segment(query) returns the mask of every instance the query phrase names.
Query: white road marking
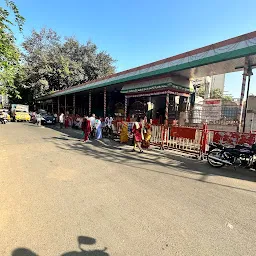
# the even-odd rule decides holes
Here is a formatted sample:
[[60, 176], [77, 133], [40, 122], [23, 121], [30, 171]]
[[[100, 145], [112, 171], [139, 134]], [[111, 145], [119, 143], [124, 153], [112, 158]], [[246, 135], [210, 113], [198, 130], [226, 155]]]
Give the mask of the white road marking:
[[228, 228], [233, 229], [234, 228], [232, 224], [227, 222], [226, 225]]

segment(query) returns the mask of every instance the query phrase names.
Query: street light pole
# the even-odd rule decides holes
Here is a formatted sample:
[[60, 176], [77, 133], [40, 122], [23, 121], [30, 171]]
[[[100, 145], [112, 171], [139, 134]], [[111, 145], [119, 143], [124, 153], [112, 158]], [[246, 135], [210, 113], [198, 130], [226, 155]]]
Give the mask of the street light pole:
[[243, 116], [243, 110], [244, 110], [243, 106], [244, 96], [246, 84], [246, 79], [248, 68], [249, 61], [249, 57], [245, 57], [245, 61], [244, 65], [243, 74], [242, 84], [241, 91], [240, 99], [239, 112], [238, 121], [237, 132], [241, 132]]
[[251, 67], [249, 65], [248, 70], [248, 82], [247, 89], [246, 100], [244, 112], [243, 123], [243, 132], [245, 132], [246, 120], [247, 113], [248, 103], [249, 92], [250, 86], [251, 75], [253, 75]]

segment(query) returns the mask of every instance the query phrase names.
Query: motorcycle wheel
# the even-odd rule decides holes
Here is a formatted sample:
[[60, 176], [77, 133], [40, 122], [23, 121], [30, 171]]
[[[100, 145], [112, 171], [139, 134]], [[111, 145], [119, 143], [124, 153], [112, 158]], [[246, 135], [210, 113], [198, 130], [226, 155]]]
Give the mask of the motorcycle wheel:
[[215, 149], [213, 150], [208, 153], [207, 160], [210, 165], [215, 168], [220, 168], [224, 166], [226, 164], [217, 161], [210, 158], [209, 156], [213, 156], [221, 159], [222, 158], [221, 155], [221, 150], [217, 149]]

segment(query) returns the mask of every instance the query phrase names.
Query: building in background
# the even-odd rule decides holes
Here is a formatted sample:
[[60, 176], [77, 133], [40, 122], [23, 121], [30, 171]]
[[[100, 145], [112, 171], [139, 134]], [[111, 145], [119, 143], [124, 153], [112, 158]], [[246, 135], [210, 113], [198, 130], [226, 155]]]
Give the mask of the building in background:
[[245, 132], [255, 132], [256, 130], [256, 96], [252, 95], [251, 94], [248, 98], [248, 102], [246, 118], [245, 123]]
[[248, 98], [248, 105], [247, 110], [248, 110], [252, 111], [256, 113], [256, 96], [252, 95], [251, 94]]
[[[241, 113], [242, 107], [227, 97], [223, 97], [225, 77], [223, 74], [238, 71], [237, 67], [242, 67], [247, 63], [248, 57], [253, 64], [256, 60], [256, 44], [252, 39], [256, 39], [256, 32], [252, 32], [235, 38], [230, 39], [198, 49], [150, 63], [101, 78], [74, 86], [63, 90], [52, 92], [39, 98], [35, 99], [38, 104], [45, 106], [47, 110], [50, 109], [54, 112], [69, 111], [69, 107], [72, 106], [72, 113], [80, 115], [96, 113], [98, 115], [106, 117], [113, 114], [121, 120], [132, 120], [150, 113], [151, 119], [155, 119], [153, 123], [172, 123], [188, 112], [188, 123], [191, 124], [193, 120], [193, 109], [195, 109], [197, 92], [203, 99], [203, 103], [199, 106], [203, 113], [198, 113], [199, 119], [201, 118], [203, 122], [209, 119], [209, 123], [226, 125], [241, 129]], [[199, 79], [203, 80], [201, 84], [197, 83]], [[206, 85], [207, 91], [204, 90], [203, 85]], [[149, 105], [154, 106], [154, 108], [148, 108]], [[225, 103], [225, 107], [222, 108], [223, 103]], [[229, 101], [233, 103], [228, 105]], [[118, 108], [114, 108], [117, 104]]]
[[211, 98], [211, 92], [217, 89], [223, 94], [224, 93], [225, 75], [226, 74], [219, 74], [221, 75], [217, 75], [202, 77], [203, 78], [194, 79], [190, 80], [190, 86], [193, 87], [200, 88], [204, 89], [204, 99], [208, 99]]
[[211, 76], [211, 90], [219, 89], [222, 93], [224, 92], [225, 76], [225, 74], [220, 74], [222, 75], [217, 75]]
[[8, 107], [9, 105], [9, 100], [7, 95], [0, 94], [0, 105], [2, 105], [2, 107]]
[[215, 98], [215, 93], [211, 93], [215, 90], [219, 90], [220, 93], [216, 93], [216, 95], [224, 95], [225, 74], [220, 74], [222, 75], [217, 75], [204, 77], [196, 80], [196, 81], [191, 80], [193, 87], [195, 84], [198, 89], [202, 88], [203, 89], [196, 97], [196, 101], [195, 106], [193, 110], [193, 115], [192, 123], [197, 124], [201, 123], [206, 122], [210, 125], [212, 129], [218, 129], [222, 130], [223, 126], [229, 125], [230, 130], [236, 131], [237, 119], [238, 119], [240, 99], [237, 101], [226, 101], [219, 97]]

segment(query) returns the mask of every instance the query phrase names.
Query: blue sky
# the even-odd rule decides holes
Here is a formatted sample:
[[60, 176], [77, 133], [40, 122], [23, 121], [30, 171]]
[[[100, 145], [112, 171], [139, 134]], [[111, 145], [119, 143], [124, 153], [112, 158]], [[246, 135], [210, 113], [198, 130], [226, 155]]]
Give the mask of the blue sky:
[[[242, 1], [238, 0], [198, 0], [194, 1], [188, 0], [179, 1], [167, 0], [100, 0], [96, 1], [88, 0], [36, 0], [15, 0], [22, 14], [26, 19], [24, 30], [24, 36], [29, 35], [34, 27], [37, 31], [43, 27], [52, 28], [62, 36], [75, 36], [81, 43], [85, 43], [89, 38], [102, 50], [106, 50], [116, 60], [117, 72], [181, 53], [246, 33], [256, 30], [256, 21], [255, 16], [256, 4], [255, 0]], [[240, 92], [242, 77], [240, 72], [226, 75], [225, 90], [236, 97], [240, 97]], [[251, 92], [256, 94], [256, 69], [255, 75], [251, 80]], [[16, 34], [19, 43], [24, 39], [22, 35]]]

